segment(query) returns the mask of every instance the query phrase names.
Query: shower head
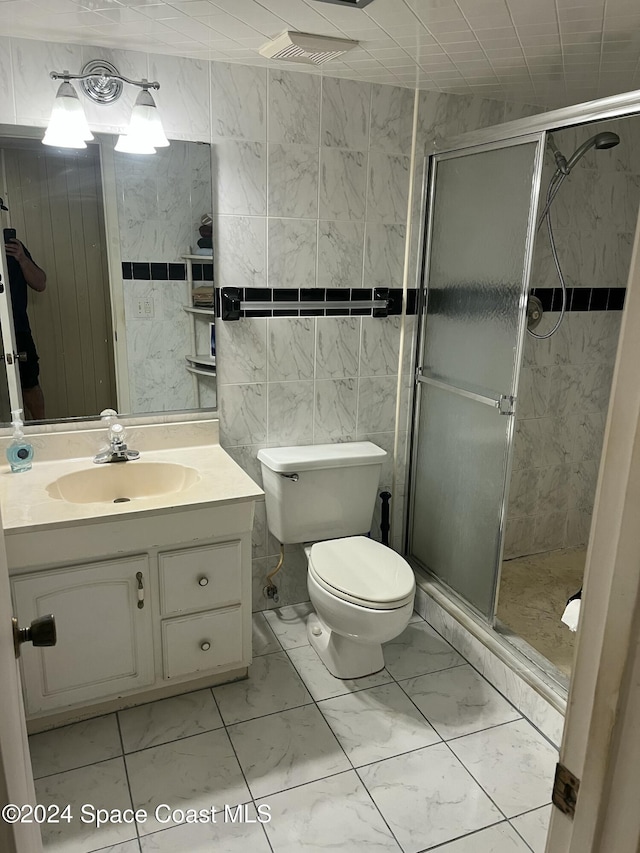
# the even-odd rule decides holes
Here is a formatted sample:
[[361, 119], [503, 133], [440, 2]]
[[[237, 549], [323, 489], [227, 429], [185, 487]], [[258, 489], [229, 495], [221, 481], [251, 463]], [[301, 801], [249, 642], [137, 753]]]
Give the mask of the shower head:
[[593, 137], [595, 148], [605, 150], [617, 146], [620, 142], [620, 138], [615, 132], [602, 132]]
[[568, 174], [575, 165], [590, 149], [594, 147], [599, 150], [604, 150], [612, 148], [619, 144], [620, 138], [616, 133], [610, 132], [602, 132], [593, 136], [582, 144], [573, 154], [569, 159], [567, 163]]

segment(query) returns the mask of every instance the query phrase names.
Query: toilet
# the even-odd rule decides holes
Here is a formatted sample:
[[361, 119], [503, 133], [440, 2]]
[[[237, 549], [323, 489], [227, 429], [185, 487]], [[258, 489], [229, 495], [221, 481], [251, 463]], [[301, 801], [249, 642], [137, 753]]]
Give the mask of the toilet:
[[381, 670], [384, 666], [382, 644], [398, 636], [406, 627], [412, 615], [415, 592], [415, 579], [411, 567], [398, 553], [368, 537], [373, 515], [382, 465], [387, 453], [372, 442], [352, 442], [335, 444], [261, 449], [258, 454], [262, 469], [268, 528], [282, 544], [304, 543], [308, 561], [308, 592], [316, 612], [307, 618], [307, 632], [310, 643], [333, 676], [343, 679], [355, 679]]

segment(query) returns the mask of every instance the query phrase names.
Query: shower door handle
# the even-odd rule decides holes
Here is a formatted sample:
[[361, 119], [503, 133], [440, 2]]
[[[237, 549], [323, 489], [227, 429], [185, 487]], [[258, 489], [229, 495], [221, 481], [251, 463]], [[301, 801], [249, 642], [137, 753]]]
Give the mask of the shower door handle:
[[516, 398], [512, 395], [500, 395], [497, 397], [487, 396], [458, 387], [442, 381], [424, 373], [419, 373], [417, 379], [419, 383], [426, 384], [444, 390], [489, 406], [498, 410], [501, 415], [513, 415], [515, 412], [515, 402]]

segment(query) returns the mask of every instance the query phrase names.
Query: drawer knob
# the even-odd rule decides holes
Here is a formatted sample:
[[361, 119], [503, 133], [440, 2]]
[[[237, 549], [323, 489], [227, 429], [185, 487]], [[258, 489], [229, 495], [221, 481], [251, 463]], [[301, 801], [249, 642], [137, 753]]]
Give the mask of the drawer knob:
[[206, 651], [208, 651], [211, 647], [211, 643], [207, 641], [203, 641], [200, 646], [201, 650]]
[[206, 587], [204, 586], [208, 585], [209, 581], [208, 577], [204, 576], [200, 576], [198, 579], [198, 584], [202, 587]]

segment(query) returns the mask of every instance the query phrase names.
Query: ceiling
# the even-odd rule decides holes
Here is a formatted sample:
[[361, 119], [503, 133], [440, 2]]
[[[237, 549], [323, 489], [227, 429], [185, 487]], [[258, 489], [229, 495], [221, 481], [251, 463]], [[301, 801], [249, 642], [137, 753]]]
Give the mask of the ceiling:
[[263, 59], [256, 50], [266, 41], [288, 29], [359, 40], [358, 48], [324, 66], [323, 74], [459, 94], [473, 94], [549, 106], [560, 106], [640, 88], [640, 3], [636, 0], [374, 0], [365, 8], [349, 8], [315, 0], [0, 0], [2, 35], [96, 45], [197, 58], [316, 71], [313, 67]]

